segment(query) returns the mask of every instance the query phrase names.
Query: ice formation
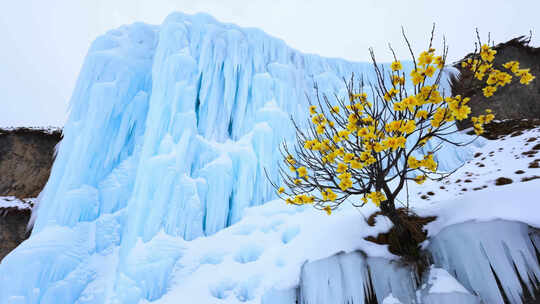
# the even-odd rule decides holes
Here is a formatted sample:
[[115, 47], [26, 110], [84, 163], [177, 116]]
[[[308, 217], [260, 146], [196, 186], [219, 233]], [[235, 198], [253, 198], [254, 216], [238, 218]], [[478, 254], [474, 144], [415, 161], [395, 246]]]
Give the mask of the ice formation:
[[497, 220], [485, 223], [468, 222], [445, 229], [434, 238], [428, 248], [432, 253], [435, 264], [455, 274], [457, 279], [466, 287], [477, 294], [484, 303], [503, 303], [503, 298], [499, 290], [498, 281], [510, 303], [520, 303], [524, 293], [534, 293], [534, 289], [538, 287], [538, 278], [540, 278], [540, 267], [536, 261], [537, 257], [535, 248], [539, 248], [539, 237], [524, 223]]
[[533, 294], [539, 287], [540, 269], [536, 254], [540, 238], [538, 232], [533, 232], [526, 223], [498, 220], [486, 222], [466, 222], [447, 227], [432, 239], [428, 249], [437, 267], [432, 267], [427, 274], [422, 285], [418, 286], [414, 271], [404, 264], [384, 258], [367, 257], [356, 252], [339, 254], [304, 265], [299, 286], [299, 303], [365, 303], [363, 299], [376, 298], [379, 304], [396, 300], [400, 303], [447, 304], [456, 303], [505, 303], [499, 288], [503, 290], [508, 303], [521, 303], [525, 296]]
[[[354, 208], [330, 219], [312, 210], [282, 209], [277, 201], [256, 209], [262, 213], [243, 219], [246, 208], [263, 204], [273, 199], [273, 190], [265, 179], [264, 170], [276, 181], [279, 142], [292, 140], [295, 136], [288, 117], [305, 121], [309, 95], [313, 97], [313, 84], [317, 83], [323, 92], [343, 92], [342, 77], [348, 77], [353, 73], [373, 77], [370, 63], [355, 63], [300, 53], [290, 48], [283, 42], [260, 31], [221, 23], [204, 14], [190, 16], [175, 12], [158, 27], [138, 23], [110, 31], [92, 44], [79, 77], [71, 102], [71, 110], [50, 179], [42, 193], [32, 236], [0, 263], [0, 303], [136, 303], [141, 302], [232, 303], [286, 303], [300, 297], [307, 299], [338, 296], [345, 300], [361, 300], [364, 290], [351, 287], [362, 282], [363, 278], [350, 270], [368, 265], [375, 281], [386, 282], [372, 286], [381, 302], [391, 290], [393, 296], [404, 301], [415, 294], [413, 286], [384, 272], [391, 269], [405, 278], [411, 275], [406, 269], [394, 268], [380, 248], [362, 240], [368, 234], [382, 231], [389, 226], [350, 228], [361, 223]], [[343, 281], [334, 283], [341, 291], [322, 291], [312, 274], [331, 276], [336, 273], [327, 266], [333, 263], [343, 265]], [[437, 155], [442, 168], [453, 168], [466, 160], [471, 151], [448, 148]], [[325, 243], [326, 249], [321, 248], [322, 236], [329, 237], [337, 226], [344, 237]], [[318, 239], [306, 237], [306, 231], [328, 226]], [[357, 253], [358, 243], [373, 256], [366, 260]], [[296, 212], [303, 214], [303, 226], [291, 219]], [[338, 220], [351, 222], [347, 228], [337, 224]], [[322, 260], [341, 251], [350, 253]], [[441, 257], [438, 261], [448, 267], [454, 267]], [[262, 275], [269, 272], [276, 274], [272, 278]], [[316, 262], [301, 267], [307, 260]]]

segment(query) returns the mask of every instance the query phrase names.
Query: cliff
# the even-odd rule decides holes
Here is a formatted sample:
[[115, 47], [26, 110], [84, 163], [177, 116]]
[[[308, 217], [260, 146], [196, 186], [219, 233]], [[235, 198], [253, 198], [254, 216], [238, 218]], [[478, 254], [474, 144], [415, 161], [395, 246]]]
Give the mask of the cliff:
[[[472, 87], [470, 86], [472, 73], [461, 68], [461, 62], [469, 58], [471, 54], [466, 55], [463, 60], [456, 63], [454, 67], [460, 71], [460, 76], [451, 78], [452, 95], [460, 94], [471, 98], [469, 104], [471, 108], [471, 115], [476, 116], [485, 113], [485, 110], [489, 108], [493, 110], [497, 120], [521, 120], [525, 119], [529, 120], [540, 119], [540, 48], [530, 47], [529, 40], [524, 37], [519, 37], [497, 45], [493, 48], [498, 52], [494, 61], [494, 67], [501, 70], [505, 70], [501, 65], [509, 61], [516, 60], [520, 63], [520, 68], [529, 68], [531, 73], [536, 76], [530, 85], [524, 86], [514, 79], [510, 84], [498, 90], [496, 94], [489, 98], [485, 98], [482, 93], [482, 86], [480, 82], [476, 80], [472, 82]], [[473, 126], [469, 120], [458, 121], [458, 128], [463, 129]]]
[[28, 198], [34, 198], [38, 196], [48, 179], [54, 159], [54, 153], [55, 147], [62, 137], [60, 130], [50, 129], [17, 128], [15, 129], [0, 129], [0, 260], [28, 237], [27, 224], [30, 218], [33, 202]]

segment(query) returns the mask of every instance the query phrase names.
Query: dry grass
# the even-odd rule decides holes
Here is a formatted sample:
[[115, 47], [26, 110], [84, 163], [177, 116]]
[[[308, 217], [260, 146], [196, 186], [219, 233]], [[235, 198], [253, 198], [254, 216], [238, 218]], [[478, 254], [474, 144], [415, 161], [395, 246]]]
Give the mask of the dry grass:
[[[404, 231], [399, 231], [396, 226], [392, 227], [389, 232], [380, 234], [375, 237], [373, 236], [369, 236], [365, 238], [368, 241], [383, 245], [389, 245], [388, 249], [392, 253], [401, 257], [407, 261], [417, 262], [420, 258], [420, 248], [419, 244], [426, 240], [427, 236], [427, 232], [424, 228], [425, 225], [435, 220], [437, 217], [421, 217], [412, 213], [404, 208], [397, 209], [399, 216], [404, 224]], [[383, 214], [380, 212], [376, 212], [369, 217], [367, 221], [368, 225], [374, 226], [376, 222], [375, 217]], [[409, 233], [409, 237], [405, 238], [402, 236]]]

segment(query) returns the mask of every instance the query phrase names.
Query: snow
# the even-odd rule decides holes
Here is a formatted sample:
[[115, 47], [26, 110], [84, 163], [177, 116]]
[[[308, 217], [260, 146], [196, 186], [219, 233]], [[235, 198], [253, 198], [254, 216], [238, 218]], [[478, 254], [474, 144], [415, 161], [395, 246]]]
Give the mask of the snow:
[[480, 300], [475, 296], [471, 294], [451, 275], [445, 270], [441, 268], [432, 267], [429, 269], [427, 282], [422, 287], [419, 291], [421, 298], [420, 302], [426, 304], [450, 304], [454, 303], [475, 304], [479, 304]]
[[42, 132], [47, 134], [51, 134], [62, 131], [62, 127], [48, 126], [27, 126], [23, 127], [1, 127], [0, 130], [0, 134], [4, 131], [8, 131], [9, 132], [23, 129], [26, 130], [37, 131]]
[[2, 212], [2, 209], [16, 208], [18, 210], [31, 209], [37, 201], [36, 199], [26, 199], [22, 200], [17, 198], [13, 196], [0, 196], [0, 212]]
[[170, 292], [165, 295], [155, 303], [167, 303], [171, 301], [196, 301], [200, 303], [214, 303], [215, 298], [226, 299], [232, 303], [240, 302], [253, 303], [260, 303], [263, 296], [270, 297], [266, 293], [275, 290], [281, 291], [295, 289], [298, 284], [303, 263], [319, 260], [341, 251], [349, 252], [354, 250], [358, 241], [373, 256], [393, 257], [384, 248], [363, 240], [370, 232], [375, 233], [387, 231], [388, 223], [383, 222], [375, 227], [370, 227], [363, 221], [358, 220], [359, 214], [353, 209], [340, 211], [330, 216], [310, 208], [291, 208], [278, 201], [272, 201], [260, 207], [250, 209], [240, 222], [209, 237], [196, 239], [185, 243], [186, 247], [176, 265]]
[[[431, 206], [434, 202], [452, 199], [458, 199], [467, 194], [473, 193], [484, 194], [498, 189], [502, 189], [534, 181], [523, 182], [522, 178], [529, 178], [540, 175], [538, 168], [529, 168], [530, 164], [540, 157], [538, 150], [533, 150], [534, 146], [540, 143], [540, 129], [525, 130], [520, 136], [506, 136], [498, 140], [491, 141], [480, 138], [474, 144], [471, 156], [458, 171], [449, 178], [441, 182], [427, 181], [421, 185], [409, 184], [409, 193], [418, 196], [426, 195], [415, 205], [419, 206]], [[500, 176], [512, 179], [512, 184], [499, 186], [495, 185], [496, 181]], [[519, 212], [519, 209], [509, 210], [511, 212]], [[479, 211], [473, 214], [482, 216]], [[525, 214], [517, 213], [518, 217]], [[467, 215], [464, 211], [461, 215]], [[431, 191], [432, 195], [426, 194]]]
[[432, 267], [429, 271], [428, 277], [429, 293], [450, 293], [454, 292], [463, 293], [469, 293], [462, 285], [445, 270], [440, 268]]
[[386, 297], [385, 297], [382, 303], [383, 304], [403, 304], [400, 301], [391, 294], [390, 294]]
[[[42, 193], [32, 236], [7, 256], [0, 265], [0, 303], [293, 303], [298, 299], [311, 303], [333, 299], [363, 301], [364, 286], [371, 278], [378, 301], [382, 302], [389, 294], [403, 302], [414, 299], [417, 287], [410, 269], [400, 266], [386, 247], [365, 241], [364, 237], [388, 231], [391, 222], [379, 216], [373, 228], [363, 220], [377, 209], [372, 205], [358, 210], [347, 204], [329, 216], [308, 207], [292, 208], [277, 200], [264, 174], [266, 168], [272, 180], [277, 180], [278, 145], [283, 140], [291, 142], [295, 134], [288, 117], [304, 122], [309, 97], [313, 97], [312, 84], [317, 81], [322, 92], [343, 92], [342, 77], [349, 77], [352, 72], [373, 77], [370, 64], [325, 58], [292, 50], [281, 41], [258, 30], [223, 24], [204, 14], [190, 16], [175, 12], [158, 27], [138, 23], [113, 30], [98, 38], [91, 46], [71, 100], [71, 110], [49, 181]], [[494, 148], [494, 155], [485, 161], [489, 165], [477, 170], [474, 162], [467, 163], [453, 177], [471, 177], [470, 187], [488, 185], [488, 190], [454, 192], [463, 184], [428, 182], [422, 186], [410, 185], [411, 204], [420, 215], [437, 215], [438, 219], [428, 225], [431, 242], [424, 245], [436, 254], [437, 266], [453, 273], [463, 286], [480, 294], [485, 300], [493, 291], [490, 286], [469, 284], [461, 260], [444, 259], [450, 243], [457, 249], [460, 239], [445, 236], [449, 231], [510, 230], [520, 236], [511, 243], [515, 248], [508, 256], [516, 261], [519, 273], [538, 274], [532, 263], [527, 225], [540, 227], [539, 212], [522, 212], [537, 209], [538, 202], [533, 199], [540, 194], [540, 179], [495, 187], [493, 180], [500, 174], [510, 176], [513, 167], [525, 168], [530, 158], [520, 157], [507, 166], [501, 164], [511, 155], [519, 154], [524, 141], [536, 131], [505, 140], [505, 148], [501, 152], [493, 146], [500, 142], [481, 142], [473, 149], [444, 148], [437, 156], [441, 168], [449, 170], [472, 158], [476, 150], [486, 154]], [[508, 262], [498, 252], [492, 252], [494, 269], [509, 275]], [[481, 240], [481, 244], [497, 250], [510, 233]], [[514, 276], [510, 276], [508, 289], [514, 300], [518, 292]], [[468, 263], [474, 263], [482, 256], [479, 248], [473, 248]], [[472, 220], [488, 222], [489, 229], [481, 223], [464, 228]], [[437, 191], [422, 200], [423, 191]], [[486, 285], [494, 279], [486, 272]], [[485, 272], [485, 264], [476, 263], [480, 270]], [[536, 169], [526, 170], [529, 177]]]

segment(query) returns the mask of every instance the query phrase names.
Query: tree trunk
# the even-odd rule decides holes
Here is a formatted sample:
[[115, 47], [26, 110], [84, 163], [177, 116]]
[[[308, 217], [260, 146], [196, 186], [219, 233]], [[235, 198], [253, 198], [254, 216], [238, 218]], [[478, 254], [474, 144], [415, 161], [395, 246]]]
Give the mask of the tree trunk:
[[415, 223], [410, 222], [406, 219], [408, 215], [401, 211], [396, 209], [394, 201], [390, 200], [382, 202], [380, 206], [382, 214], [390, 219], [394, 226], [391, 230], [389, 236], [389, 244], [395, 252], [399, 252], [404, 257], [410, 259], [415, 259], [419, 258], [420, 251], [419, 246], [420, 237], [416, 234], [422, 230], [418, 231], [417, 227], [414, 227]]

